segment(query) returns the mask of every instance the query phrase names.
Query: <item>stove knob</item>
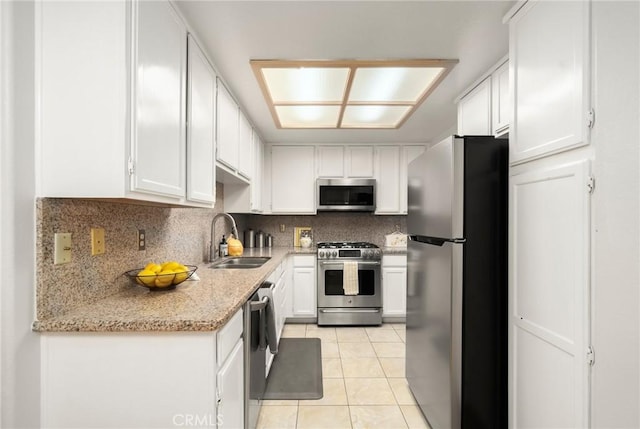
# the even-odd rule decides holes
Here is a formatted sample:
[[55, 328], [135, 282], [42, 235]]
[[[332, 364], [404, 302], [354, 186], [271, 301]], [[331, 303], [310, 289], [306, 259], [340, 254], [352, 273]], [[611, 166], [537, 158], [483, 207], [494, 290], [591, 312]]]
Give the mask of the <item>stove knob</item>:
[[334, 257], [334, 258], [338, 256], [338, 252], [335, 250], [333, 250], [332, 253], [332, 257]]
[[318, 252], [318, 256], [321, 260], [322, 259], [325, 257], [325, 251], [321, 250]]

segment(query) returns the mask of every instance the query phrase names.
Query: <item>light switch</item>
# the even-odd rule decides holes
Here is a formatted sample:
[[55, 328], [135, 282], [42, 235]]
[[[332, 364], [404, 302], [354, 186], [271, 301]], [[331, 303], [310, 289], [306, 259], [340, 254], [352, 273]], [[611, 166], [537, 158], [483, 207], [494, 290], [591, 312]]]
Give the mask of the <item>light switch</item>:
[[105, 254], [105, 232], [103, 228], [91, 228], [91, 254], [96, 255]]
[[54, 264], [63, 264], [71, 262], [71, 233], [54, 233]]

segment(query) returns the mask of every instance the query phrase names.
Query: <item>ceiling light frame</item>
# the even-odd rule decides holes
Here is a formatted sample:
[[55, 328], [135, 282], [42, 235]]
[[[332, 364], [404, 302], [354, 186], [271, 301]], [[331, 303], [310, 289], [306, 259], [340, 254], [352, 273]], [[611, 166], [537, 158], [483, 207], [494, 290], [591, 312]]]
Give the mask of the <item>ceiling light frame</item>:
[[[396, 129], [402, 126], [415, 111], [438, 86], [458, 62], [458, 60], [440, 59], [411, 59], [407, 60], [250, 60], [250, 63], [273, 118], [275, 124], [278, 129], [325, 129], [329, 128], [346, 129]], [[274, 102], [263, 70], [270, 69], [339, 68], [349, 70], [344, 88], [342, 100], [338, 101], [282, 101]], [[414, 100], [398, 101], [389, 100], [367, 101], [353, 101], [349, 99], [357, 70], [368, 68], [432, 68], [440, 70], [433, 79]], [[340, 106], [339, 113], [334, 127], [321, 126], [283, 126], [277, 112], [276, 106]], [[370, 124], [359, 126], [347, 126], [342, 124], [347, 106], [404, 106], [408, 107], [406, 112], [393, 126]]]

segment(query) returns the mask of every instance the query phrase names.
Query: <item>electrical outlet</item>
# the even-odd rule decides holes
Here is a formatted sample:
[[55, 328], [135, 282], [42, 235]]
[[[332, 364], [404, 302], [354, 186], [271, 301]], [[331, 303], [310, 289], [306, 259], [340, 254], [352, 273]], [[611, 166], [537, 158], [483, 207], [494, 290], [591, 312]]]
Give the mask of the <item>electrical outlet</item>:
[[143, 229], [138, 229], [137, 232], [138, 249], [139, 251], [146, 250], [146, 237], [145, 230]]
[[286, 226], [285, 228], [285, 224], [280, 224], [280, 232], [285, 232]]
[[62, 264], [71, 262], [71, 233], [54, 233], [54, 264]]
[[105, 232], [103, 228], [91, 228], [91, 254], [96, 255], [105, 254]]

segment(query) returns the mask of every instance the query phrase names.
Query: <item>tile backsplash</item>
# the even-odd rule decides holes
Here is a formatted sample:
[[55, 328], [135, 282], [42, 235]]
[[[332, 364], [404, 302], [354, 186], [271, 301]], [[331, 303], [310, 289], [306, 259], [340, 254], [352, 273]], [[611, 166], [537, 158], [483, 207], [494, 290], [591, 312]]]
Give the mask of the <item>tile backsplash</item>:
[[[292, 246], [294, 241], [294, 227], [312, 227], [313, 243], [324, 241], [367, 241], [384, 247], [386, 233], [390, 234], [398, 229], [406, 233], [406, 216], [378, 216], [368, 213], [353, 212], [349, 213], [331, 212], [322, 212], [312, 216], [294, 216], [250, 215], [246, 221], [246, 227], [256, 231], [261, 230], [272, 235], [274, 239], [274, 246]], [[280, 225], [285, 225], [285, 232], [280, 232]], [[240, 231], [241, 236], [244, 231]]]
[[[127, 270], [142, 267], [151, 261], [177, 260], [187, 264], [199, 264], [208, 259], [211, 222], [215, 214], [224, 210], [223, 186], [219, 182], [216, 209], [208, 209], [163, 207], [97, 200], [44, 198], [36, 201], [37, 235], [36, 259], [37, 281], [36, 295], [37, 317], [41, 319], [61, 315], [76, 307], [94, 302], [131, 286], [122, 274]], [[366, 213], [321, 213], [313, 216], [235, 215], [241, 240], [245, 229], [261, 230], [274, 235], [274, 246], [292, 246], [294, 226], [312, 227], [314, 244], [320, 241], [367, 241], [383, 246], [385, 235], [397, 230], [406, 231], [406, 216], [376, 216]], [[72, 259], [69, 264], [53, 265], [54, 233], [72, 233]], [[90, 228], [104, 228], [106, 251], [103, 255], [91, 256]], [[146, 233], [146, 250], [139, 252], [137, 244], [137, 229], [144, 229]], [[228, 234], [230, 228], [221, 217], [217, 222], [216, 244], [223, 233]], [[285, 225], [285, 232], [280, 232], [280, 225]]]
[[[187, 264], [198, 264], [208, 258], [211, 222], [214, 215], [223, 210], [223, 186], [219, 183], [216, 209], [174, 208], [104, 201], [77, 199], [40, 199], [36, 202], [37, 234], [36, 260], [37, 278], [36, 298], [37, 302], [37, 315], [39, 319], [63, 314], [77, 306], [90, 303], [130, 286], [127, 279], [122, 275], [125, 271], [144, 266], [151, 261], [177, 260]], [[72, 262], [65, 264], [53, 265], [54, 233], [72, 233]], [[105, 228], [106, 253], [102, 255], [91, 256], [90, 229], [96, 227]], [[146, 234], [146, 250], [139, 252], [137, 242], [137, 229], [144, 229]], [[223, 219], [219, 219], [217, 224], [219, 235], [228, 227], [222, 227]]]

